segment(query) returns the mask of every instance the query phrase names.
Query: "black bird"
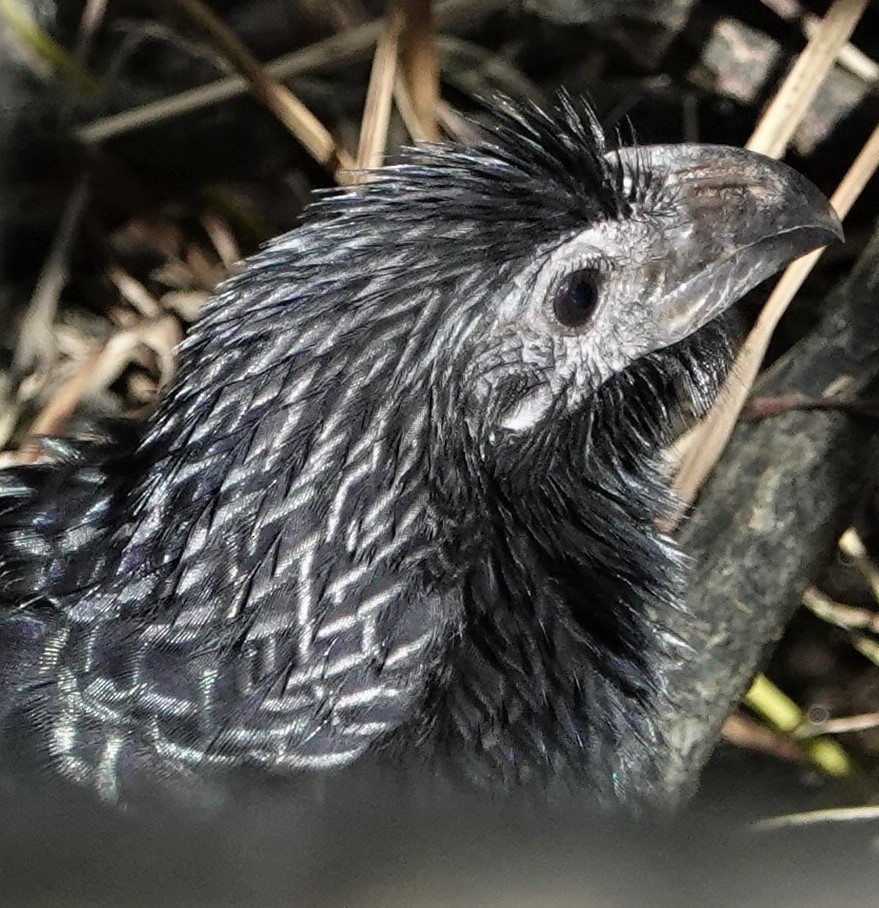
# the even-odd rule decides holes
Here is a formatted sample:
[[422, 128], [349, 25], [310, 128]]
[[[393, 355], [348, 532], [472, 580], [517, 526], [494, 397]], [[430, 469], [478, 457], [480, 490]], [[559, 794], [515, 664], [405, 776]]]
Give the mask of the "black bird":
[[732, 148], [692, 145], [609, 148], [589, 105], [563, 95], [550, 110], [502, 101], [485, 140], [472, 147], [424, 146], [359, 186], [319, 196], [299, 228], [274, 242], [216, 294], [181, 349], [179, 374], [146, 425], [110, 430], [99, 440], [47, 442], [52, 461], [0, 473], [0, 769], [44, 768], [124, 802], [145, 778], [202, 775], [223, 767], [254, 766], [277, 772], [330, 769], [370, 752], [394, 759], [412, 753], [491, 785], [564, 783], [589, 789], [604, 803], [654, 800], [652, 761], [665, 745], [655, 723], [666, 705], [666, 668], [688, 658], [687, 644], [664, 629], [663, 617], [684, 608], [685, 559], [656, 525], [671, 503], [659, 452], [683, 423], [706, 409], [731, 360], [723, 314], [736, 299], [794, 257], [841, 236], [838, 221], [816, 188], [783, 164]]

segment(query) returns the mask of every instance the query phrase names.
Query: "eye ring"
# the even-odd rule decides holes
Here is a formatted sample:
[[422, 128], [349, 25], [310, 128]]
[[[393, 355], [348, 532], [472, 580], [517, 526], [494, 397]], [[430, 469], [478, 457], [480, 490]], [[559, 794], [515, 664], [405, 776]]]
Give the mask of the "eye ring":
[[600, 276], [595, 269], [585, 269], [574, 272], [565, 278], [559, 287], [553, 303], [553, 310], [555, 317], [562, 326], [571, 329], [581, 328], [590, 322], [598, 306], [600, 286]]

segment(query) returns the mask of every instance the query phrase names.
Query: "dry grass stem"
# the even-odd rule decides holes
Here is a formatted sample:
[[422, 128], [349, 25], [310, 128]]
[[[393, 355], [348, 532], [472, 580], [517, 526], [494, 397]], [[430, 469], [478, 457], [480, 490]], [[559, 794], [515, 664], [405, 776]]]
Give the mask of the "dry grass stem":
[[879, 806], [870, 806], [835, 808], [785, 815], [760, 821], [752, 826], [753, 831], [776, 831], [798, 827], [811, 826], [826, 823], [844, 823], [872, 821], [879, 820]]
[[13, 363], [14, 369], [19, 375], [46, 368], [54, 356], [52, 328], [56, 315], [60, 296], [67, 279], [69, 257], [88, 196], [88, 177], [81, 176], [69, 198], [60, 222], [55, 239], [38, 279], [33, 294], [20, 323]]
[[854, 565], [868, 584], [875, 599], [879, 603], [879, 569], [870, 558], [866, 548], [858, 533], [853, 528], [849, 528], [840, 538], [839, 549]]
[[[819, 250], [797, 260], [785, 271], [769, 298], [740, 352], [730, 377], [710, 414], [691, 434], [673, 487], [681, 502], [678, 516], [691, 503], [725, 449], [741, 410], [753, 386], [773, 333], [781, 317], [822, 254]], [[866, 4], [865, 0], [837, 0], [825, 18], [821, 29], [796, 63], [757, 128], [748, 145], [752, 150], [778, 154], [783, 151], [820, 83], [814, 70], [805, 71], [801, 65], [804, 59], [810, 60], [810, 66], [823, 67], [825, 76], [836, 55], [852, 32]], [[842, 219], [879, 165], [879, 128], [877, 126], [830, 200]]]
[[[763, 4], [774, 12], [781, 18], [788, 21], [797, 20], [805, 36], [810, 40], [821, 26], [821, 19], [813, 14], [804, 10], [801, 4], [792, 0], [760, 0]], [[842, 48], [837, 59], [837, 63], [852, 74], [869, 84], [879, 80], [879, 65], [871, 59], [858, 48], [850, 43], [846, 43]]]
[[398, 70], [396, 74], [394, 89], [394, 100], [398, 111], [409, 135], [413, 142], [425, 142], [429, 140], [417, 115], [407, 86], [402, 75]]
[[136, 312], [147, 318], [157, 317], [161, 311], [160, 304], [144, 285], [119, 265], [114, 265], [106, 269], [106, 275], [118, 290], [123, 299], [127, 301]]
[[805, 725], [797, 733], [798, 738], [814, 737], [826, 734], [841, 734], [868, 731], [879, 727], [879, 712], [872, 712], [863, 714], [824, 720], [819, 723]]
[[338, 182], [346, 182], [354, 164], [353, 159], [336, 142], [330, 133], [306, 106], [285, 86], [273, 77], [250, 52], [233, 31], [229, 28], [200, 0], [173, 0], [174, 5], [183, 12], [192, 23], [199, 27], [226, 62], [246, 80], [255, 96], [265, 105], [304, 147], [313, 158], [332, 172]]
[[[247, 81], [239, 76], [232, 76], [112, 115], [98, 119], [75, 130], [76, 136], [85, 144], [95, 144], [116, 136], [220, 103], [242, 95], [247, 91]], [[382, 32], [383, 20], [376, 20], [323, 40], [303, 49], [282, 56], [262, 67], [268, 77], [278, 80], [284, 80], [303, 73], [338, 67], [364, 59], [375, 45]], [[436, 29], [450, 28], [471, 17], [477, 12], [484, 15], [508, 5], [501, 0], [446, 0], [436, 5], [435, 18]]]
[[790, 738], [741, 713], [734, 713], [724, 724], [722, 735], [724, 740], [737, 747], [769, 755], [775, 758], [793, 763], [802, 764], [806, 762], [804, 754]]
[[803, 605], [818, 618], [836, 627], [846, 630], [863, 630], [873, 633], [879, 633], [879, 613], [838, 602], [814, 586], [809, 586], [803, 593]]
[[[159, 380], [161, 385], [171, 378], [174, 368], [174, 349], [183, 337], [177, 318], [169, 315], [154, 321], [144, 322], [133, 328], [117, 332], [99, 349], [86, 358], [67, 381], [62, 384], [28, 429], [27, 437], [62, 435], [67, 422], [85, 398], [112, 385], [133, 360], [139, 347], [144, 346], [156, 353], [160, 372]], [[33, 460], [38, 455], [30, 441], [26, 441], [20, 453], [22, 460]]]
[[383, 32], [377, 43], [369, 79], [360, 131], [360, 135], [356, 166], [360, 170], [378, 167], [382, 164], [386, 147], [397, 72], [397, 62], [400, 36], [402, 28], [402, 15], [396, 5], [391, 5], [387, 13]]
[[437, 106], [439, 99], [439, 72], [431, 0], [391, 0], [392, 7], [400, 10], [403, 16], [403, 31], [401, 37], [401, 67], [405, 83], [412, 100], [412, 104], [424, 135], [428, 141], [436, 141], [440, 138], [437, 122]]

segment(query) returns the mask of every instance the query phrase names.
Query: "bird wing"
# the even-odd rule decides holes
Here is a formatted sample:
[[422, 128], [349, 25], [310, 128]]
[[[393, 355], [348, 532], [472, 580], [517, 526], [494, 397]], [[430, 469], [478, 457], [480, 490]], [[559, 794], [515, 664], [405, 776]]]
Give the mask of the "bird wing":
[[[161, 487], [133, 533], [122, 527], [125, 542], [94, 538], [94, 557], [78, 559], [83, 572], [68, 570], [55, 584], [52, 595], [29, 602], [20, 586], [35, 577], [9, 560], [25, 550], [18, 485], [6, 495], [18, 506], [5, 553], [4, 617], [0, 645], [4, 655], [0, 683], [4, 696], [0, 750], [27, 749], [34, 764], [50, 764], [111, 794], [141, 786], [145, 775], [206, 764], [235, 765], [255, 763], [279, 769], [319, 768], [347, 763], [406, 720], [418, 706], [452, 620], [462, 611], [455, 592], [431, 590], [405, 555], [414, 538], [398, 523], [396, 539], [373, 542], [374, 526], [392, 524], [354, 490], [334, 533], [331, 517], [271, 508], [275, 491], [270, 483], [229, 485], [220, 493], [209, 486], [216, 474], [205, 468], [190, 471], [188, 482], [174, 481], [174, 496]], [[99, 455], [91, 451], [85, 462], [68, 457], [73, 488], [97, 475], [113, 486], [107, 470], [94, 467]], [[71, 500], [31, 470], [30, 508]], [[102, 589], [89, 589], [89, 573], [100, 555], [119, 563]], [[57, 557], [71, 556], [87, 523], [78, 516], [70, 530], [70, 552], [61, 549], [65, 534], [52, 535]], [[303, 507], [316, 507], [312, 495]], [[279, 486], [288, 481], [277, 471]]]
[[379, 574], [358, 589], [357, 599], [347, 598], [313, 616], [300, 612], [293, 628], [248, 634], [232, 669], [235, 677], [222, 680], [215, 686], [218, 723], [207, 753], [222, 755], [239, 752], [282, 768], [320, 768], [347, 763], [404, 722], [422, 698], [450, 613], [449, 602], [435, 595], [418, 591], [402, 578], [396, 582]]
[[[127, 551], [134, 572], [151, 561], [144, 551], [175, 551], [175, 572], [157, 592], [158, 606], [139, 616], [144, 623], [132, 637], [134, 676], [126, 679], [143, 715], [168, 717], [150, 725], [157, 749], [184, 748], [184, 760], [255, 762], [280, 768], [316, 768], [348, 762], [406, 720], [422, 696], [435, 659], [462, 609], [453, 583], [438, 589], [425, 578], [423, 553], [432, 551], [422, 519], [424, 491], [404, 495], [391, 485], [380, 493], [366, 484], [393, 481], [382, 472], [330, 467], [308, 477], [308, 468], [287, 467], [275, 444], [286, 423], [270, 437], [249, 442], [261, 467], [272, 458], [281, 458], [273, 474], [253, 477], [251, 467], [226, 471], [221, 490], [200, 487], [212, 470], [189, 471], [194, 486], [174, 480], [175, 495], [205, 504], [188, 525], [182, 527], [173, 497], [159, 490], [154, 499], [170, 512], [151, 511]], [[106, 653], [119, 652], [119, 622], [109, 622]], [[180, 546], [170, 538], [157, 547], [152, 533], [174, 533], [180, 528]], [[122, 590], [143, 602], [142, 589], [126, 581]]]
[[218, 646], [215, 635], [191, 632], [168, 615], [147, 621], [131, 618], [60, 626], [30, 614], [11, 615], [4, 626], [2, 653], [23, 658], [5, 659], [0, 681], [9, 695], [3, 706], [0, 751], [20, 753], [31, 768], [53, 769], [94, 787], [108, 800], [131, 802], [157, 784], [185, 785], [194, 768], [258, 765], [277, 771], [322, 770], [349, 763], [416, 713], [439, 654], [449, 602], [375, 577], [369, 596], [345, 599], [343, 607], [329, 609], [313, 623], [296, 621], [273, 629], [262, 623]]

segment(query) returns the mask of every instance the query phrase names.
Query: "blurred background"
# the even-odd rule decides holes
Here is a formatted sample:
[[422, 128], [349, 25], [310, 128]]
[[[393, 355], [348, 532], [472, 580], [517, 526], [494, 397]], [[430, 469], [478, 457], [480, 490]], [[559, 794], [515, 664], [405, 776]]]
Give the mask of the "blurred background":
[[[875, 437], [879, 410], [879, 256], [875, 132], [879, 116], [879, 8], [866, 2], [775, 0], [447, 0], [443, 2], [346, 0], [0, 0], [0, 466], [34, 458], [33, 435], [87, 432], [101, 417], [146, 414], [175, 368], [174, 349], [216, 285], [266, 240], [294, 227], [313, 190], [357, 179], [356, 167], [377, 166], [413, 140], [472, 141], [495, 93], [546, 102], [559, 87], [590, 96], [606, 129], [645, 143], [691, 141], [746, 145], [784, 157], [831, 196], [842, 183], [847, 243], [826, 251], [792, 302], [759, 336], [765, 347], [756, 384], [740, 369], [732, 381], [744, 407], [731, 443], [719, 442], [711, 480], [698, 476], [685, 500], [696, 500], [681, 538], [697, 564], [694, 592], [719, 630], [712, 645], [729, 690], [705, 720], [724, 729], [692, 808], [673, 825], [635, 830], [597, 819], [573, 804], [492, 804], [448, 796], [423, 806], [400, 801], [399, 787], [360, 771], [315, 793], [280, 784], [254, 786], [209, 816], [124, 817], [62, 792], [1, 794], [0, 900], [3, 904], [668, 905], [875, 905], [879, 715], [879, 589]], [[741, 307], [743, 333], [757, 327], [772, 286], [754, 292]], [[691, 769], [696, 778], [718, 735], [709, 734]], [[671, 461], [686, 474], [687, 445]], [[773, 517], [758, 529], [752, 517], [768, 508]], [[736, 707], [758, 669], [763, 673]]]

